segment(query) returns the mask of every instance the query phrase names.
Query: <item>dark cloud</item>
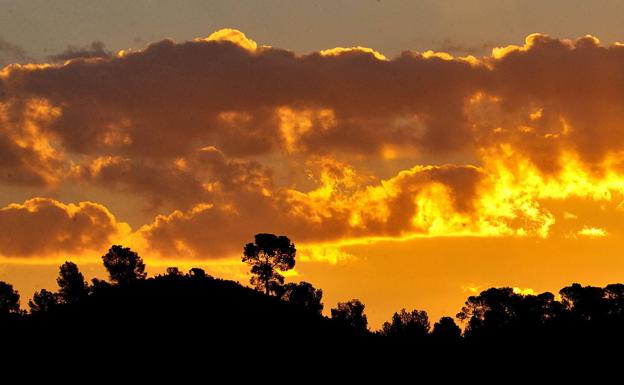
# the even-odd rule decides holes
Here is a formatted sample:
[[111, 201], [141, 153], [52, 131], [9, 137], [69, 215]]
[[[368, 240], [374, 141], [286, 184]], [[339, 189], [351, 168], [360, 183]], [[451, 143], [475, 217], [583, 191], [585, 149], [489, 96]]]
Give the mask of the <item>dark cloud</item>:
[[[624, 139], [619, 133], [624, 123], [624, 111], [620, 107], [624, 101], [624, 75], [619, 71], [624, 61], [624, 45], [601, 46], [594, 37], [585, 37], [573, 42], [554, 39], [539, 34], [528, 37], [525, 49], [509, 49], [502, 58], [493, 61], [492, 81], [495, 87], [491, 93], [501, 98], [499, 104], [503, 115], [525, 113], [524, 122], [516, 122], [515, 126], [506, 126], [515, 129], [524, 124], [532, 130], [525, 130], [526, 135], [513, 142], [516, 147], [539, 161], [552, 152], [556, 154], [566, 150], [576, 153], [589, 163], [599, 162], [609, 155], [621, 150], [624, 145]], [[542, 109], [541, 114], [530, 120], [531, 107], [535, 111]], [[484, 131], [491, 127], [478, 127]]]
[[[385, 145], [409, 146], [425, 153], [440, 154], [474, 150], [480, 145], [476, 138], [489, 139], [490, 127], [476, 128], [466, 117], [466, 103], [477, 92], [499, 97], [503, 112], [544, 108], [548, 114], [561, 115], [574, 129], [574, 135], [556, 141], [567, 141], [584, 155], [598, 159], [622, 141], [610, 135], [621, 124], [622, 78], [619, 74], [624, 49], [620, 46], [602, 47], [589, 38], [569, 42], [536, 35], [522, 48], [479, 63], [406, 53], [389, 61], [379, 60], [370, 52], [353, 50], [334, 55], [313, 54], [301, 56], [275, 48], [260, 48], [250, 51], [230, 42], [202, 40], [177, 44], [169, 41], [155, 43], [142, 50], [94, 62], [76, 61], [62, 66], [12, 68], [3, 76], [2, 91], [3, 98], [44, 98], [55, 106], [62, 106], [62, 115], [53, 123], [51, 130], [69, 151], [83, 154], [179, 157], [198, 147], [215, 146], [229, 156], [248, 156], [268, 154], [286, 147], [277, 109], [288, 105], [303, 120], [306, 111], [331, 110], [333, 119], [324, 123], [316, 117], [307, 118], [307, 129], [296, 134], [298, 149], [307, 153], [345, 152], [380, 156]], [[116, 136], [123, 136], [123, 141], [110, 140]], [[587, 138], [592, 138], [594, 143], [589, 147]]]
[[[369, 53], [354, 51], [332, 56], [310, 55], [299, 57], [290, 52], [271, 48], [250, 52], [230, 42], [199, 41], [176, 44], [169, 40], [149, 45], [145, 50], [97, 62], [78, 61], [59, 66], [38, 69], [14, 68], [5, 77], [2, 88], [13, 97], [41, 97], [63, 107], [63, 114], [52, 128], [70, 151], [81, 153], [129, 153], [146, 156], [178, 156], [199, 145], [213, 145], [231, 155], [266, 153], [283, 145], [279, 128], [276, 124], [275, 107], [290, 106], [302, 109], [331, 108], [337, 120], [323, 131], [328, 140], [306, 150], [333, 149], [357, 151], [361, 147], [378, 151], [383, 143], [404, 142], [404, 137], [395, 137], [396, 128], [390, 123], [375, 127], [382, 132], [371, 137], [364, 128], [340, 140], [342, 128], [367, 117], [390, 120], [403, 115], [420, 115], [427, 126], [434, 127], [434, 132], [427, 129], [421, 137], [408, 136], [410, 145], [441, 151], [450, 151], [462, 145], [455, 137], [467, 138], [467, 127], [460, 118], [462, 102], [477, 86], [483, 72], [464, 62], [422, 58], [416, 55], [406, 55], [389, 62], [379, 60]], [[123, 130], [129, 140], [122, 144], [109, 145], [101, 139], [107, 130]], [[246, 118], [235, 121], [222, 119], [224, 113], [237, 113]], [[320, 135], [314, 126], [310, 134]]]
[[469, 45], [453, 39], [444, 39], [436, 51], [447, 52], [454, 55], [461, 56], [471, 55], [474, 56], [484, 56], [489, 54], [492, 49], [498, 46], [497, 44], [491, 42], [487, 42], [479, 45]]
[[26, 50], [19, 46], [11, 43], [7, 41], [0, 38], [0, 68], [13, 63], [22, 63], [27, 62], [31, 60]]
[[105, 49], [105, 44], [100, 41], [93, 41], [90, 45], [83, 47], [70, 46], [64, 51], [60, 53], [48, 56], [48, 59], [52, 62], [64, 62], [68, 60], [77, 59], [109, 58], [113, 56], [112, 52]]
[[269, 191], [272, 187], [272, 176], [269, 170], [254, 161], [227, 160], [222, 153], [213, 147], [199, 149], [185, 157], [168, 162], [151, 159], [138, 159], [118, 157], [99, 157], [87, 164], [80, 165], [72, 170], [72, 179], [82, 183], [92, 184], [112, 190], [140, 196], [146, 198], [149, 208], [154, 209], [164, 207], [186, 210], [201, 202], [222, 203], [223, 198], [247, 190], [255, 191], [265, 189]]

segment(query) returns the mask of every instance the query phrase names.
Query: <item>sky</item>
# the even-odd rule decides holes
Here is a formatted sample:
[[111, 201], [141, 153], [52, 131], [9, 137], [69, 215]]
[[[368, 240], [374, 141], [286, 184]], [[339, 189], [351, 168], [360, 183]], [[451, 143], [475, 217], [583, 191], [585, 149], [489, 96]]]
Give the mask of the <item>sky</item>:
[[338, 302], [359, 297], [374, 329], [401, 308], [427, 310], [432, 320], [457, 313], [466, 297], [492, 286], [509, 286], [522, 293], [553, 291], [573, 282], [602, 285], [623, 280], [624, 264], [620, 248], [624, 231], [624, 134], [624, 49], [621, 24], [623, 2], [445, 1], [324, 1], [184, 2], [0, 1], [0, 101], [0, 277], [20, 290], [23, 306], [35, 290], [54, 287], [58, 265], [67, 259], [77, 262], [88, 277], [106, 277], [99, 261], [110, 245], [121, 243], [140, 252], [153, 275], [169, 266], [205, 268], [212, 275], [248, 283], [247, 268], [239, 261], [243, 246], [259, 231], [288, 235], [298, 247], [297, 264], [288, 281], [306, 280], [323, 289], [326, 312]]

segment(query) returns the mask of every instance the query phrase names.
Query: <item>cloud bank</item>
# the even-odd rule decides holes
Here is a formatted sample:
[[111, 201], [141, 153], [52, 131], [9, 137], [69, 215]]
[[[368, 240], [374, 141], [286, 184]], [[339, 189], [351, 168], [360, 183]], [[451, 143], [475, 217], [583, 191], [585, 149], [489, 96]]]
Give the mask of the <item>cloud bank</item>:
[[[159, 41], [136, 51], [100, 54], [101, 44], [63, 58], [63, 63], [10, 65], [0, 70], [0, 182], [5, 186], [59, 191], [68, 186], [89, 186], [142, 199], [156, 219], [134, 230], [148, 252], [170, 257], [216, 258], [237, 254], [254, 233], [268, 231], [288, 234], [297, 242], [310, 245], [425, 236], [549, 236], [556, 218], [544, 201], [578, 198], [609, 202], [621, 196], [624, 113], [624, 45], [603, 46], [591, 35], [571, 41], [536, 34], [528, 36], [524, 45], [495, 48], [488, 57], [455, 57], [445, 52], [404, 52], [393, 59], [366, 47], [336, 48], [302, 55], [254, 42], [239, 31], [228, 29], [188, 42]], [[0, 244], [0, 255], [25, 256], [46, 252], [19, 245], [22, 238], [15, 234]], [[58, 242], [54, 246], [71, 252], [80, 252], [82, 243]], [[108, 240], [119, 222], [108, 215], [110, 224], [102, 238]]]

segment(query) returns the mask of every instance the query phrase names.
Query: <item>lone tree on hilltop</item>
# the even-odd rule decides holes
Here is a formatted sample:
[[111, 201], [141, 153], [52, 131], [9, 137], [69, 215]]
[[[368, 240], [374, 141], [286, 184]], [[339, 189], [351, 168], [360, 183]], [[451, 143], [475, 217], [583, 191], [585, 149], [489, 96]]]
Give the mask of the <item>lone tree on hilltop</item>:
[[279, 236], [272, 234], [261, 233], [255, 235], [255, 242], [246, 244], [244, 247], [242, 261], [251, 265], [251, 272], [253, 275], [250, 281], [258, 290], [263, 291], [268, 295], [272, 292], [276, 292], [284, 282], [284, 277], [279, 273], [292, 269], [295, 264], [296, 248], [287, 236]]
[[111, 281], [121, 284], [126, 284], [133, 281], [145, 279], [147, 273], [145, 271], [145, 264], [140, 256], [129, 248], [126, 248], [120, 245], [113, 245], [106, 254], [102, 257], [105, 267], [109, 274]]

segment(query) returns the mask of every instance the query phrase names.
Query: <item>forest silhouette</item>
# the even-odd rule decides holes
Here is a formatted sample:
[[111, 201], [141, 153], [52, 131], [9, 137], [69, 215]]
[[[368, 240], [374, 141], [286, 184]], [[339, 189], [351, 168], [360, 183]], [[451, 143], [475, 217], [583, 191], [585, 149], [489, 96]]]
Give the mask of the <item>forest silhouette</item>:
[[177, 267], [167, 268], [166, 273], [148, 278], [142, 258], [129, 248], [114, 244], [102, 258], [110, 279], [87, 282], [76, 264], [69, 261], [60, 266], [56, 292], [42, 288], [28, 302], [29, 311], [20, 308], [20, 295], [9, 283], [0, 282], [0, 336], [7, 345], [10, 341], [27, 342], [28, 346], [54, 346], [58, 349], [71, 349], [72, 342], [89, 340], [93, 347], [99, 343], [127, 350], [166, 346], [184, 350], [189, 347], [216, 346], [234, 351], [249, 346], [268, 354], [284, 347], [324, 347], [331, 351], [383, 354], [411, 350], [414, 355], [432, 352], [463, 354], [476, 351], [507, 352], [531, 349], [560, 349], [568, 347], [619, 345], [624, 339], [624, 284], [611, 284], [604, 287], [585, 286], [575, 283], [561, 289], [558, 293], [521, 294], [508, 287], [490, 288], [468, 298], [454, 318], [446, 315], [432, 324], [426, 311], [417, 309], [398, 309], [379, 330], [371, 330], [368, 325], [364, 303], [357, 299], [340, 302], [329, 311], [330, 316], [323, 315], [322, 290], [307, 282], [285, 283], [282, 273], [295, 267], [296, 249], [288, 237], [271, 234], [256, 234], [254, 241], [243, 246], [242, 261], [250, 265], [252, 289], [237, 282], [215, 278], [198, 267], [182, 273]]

